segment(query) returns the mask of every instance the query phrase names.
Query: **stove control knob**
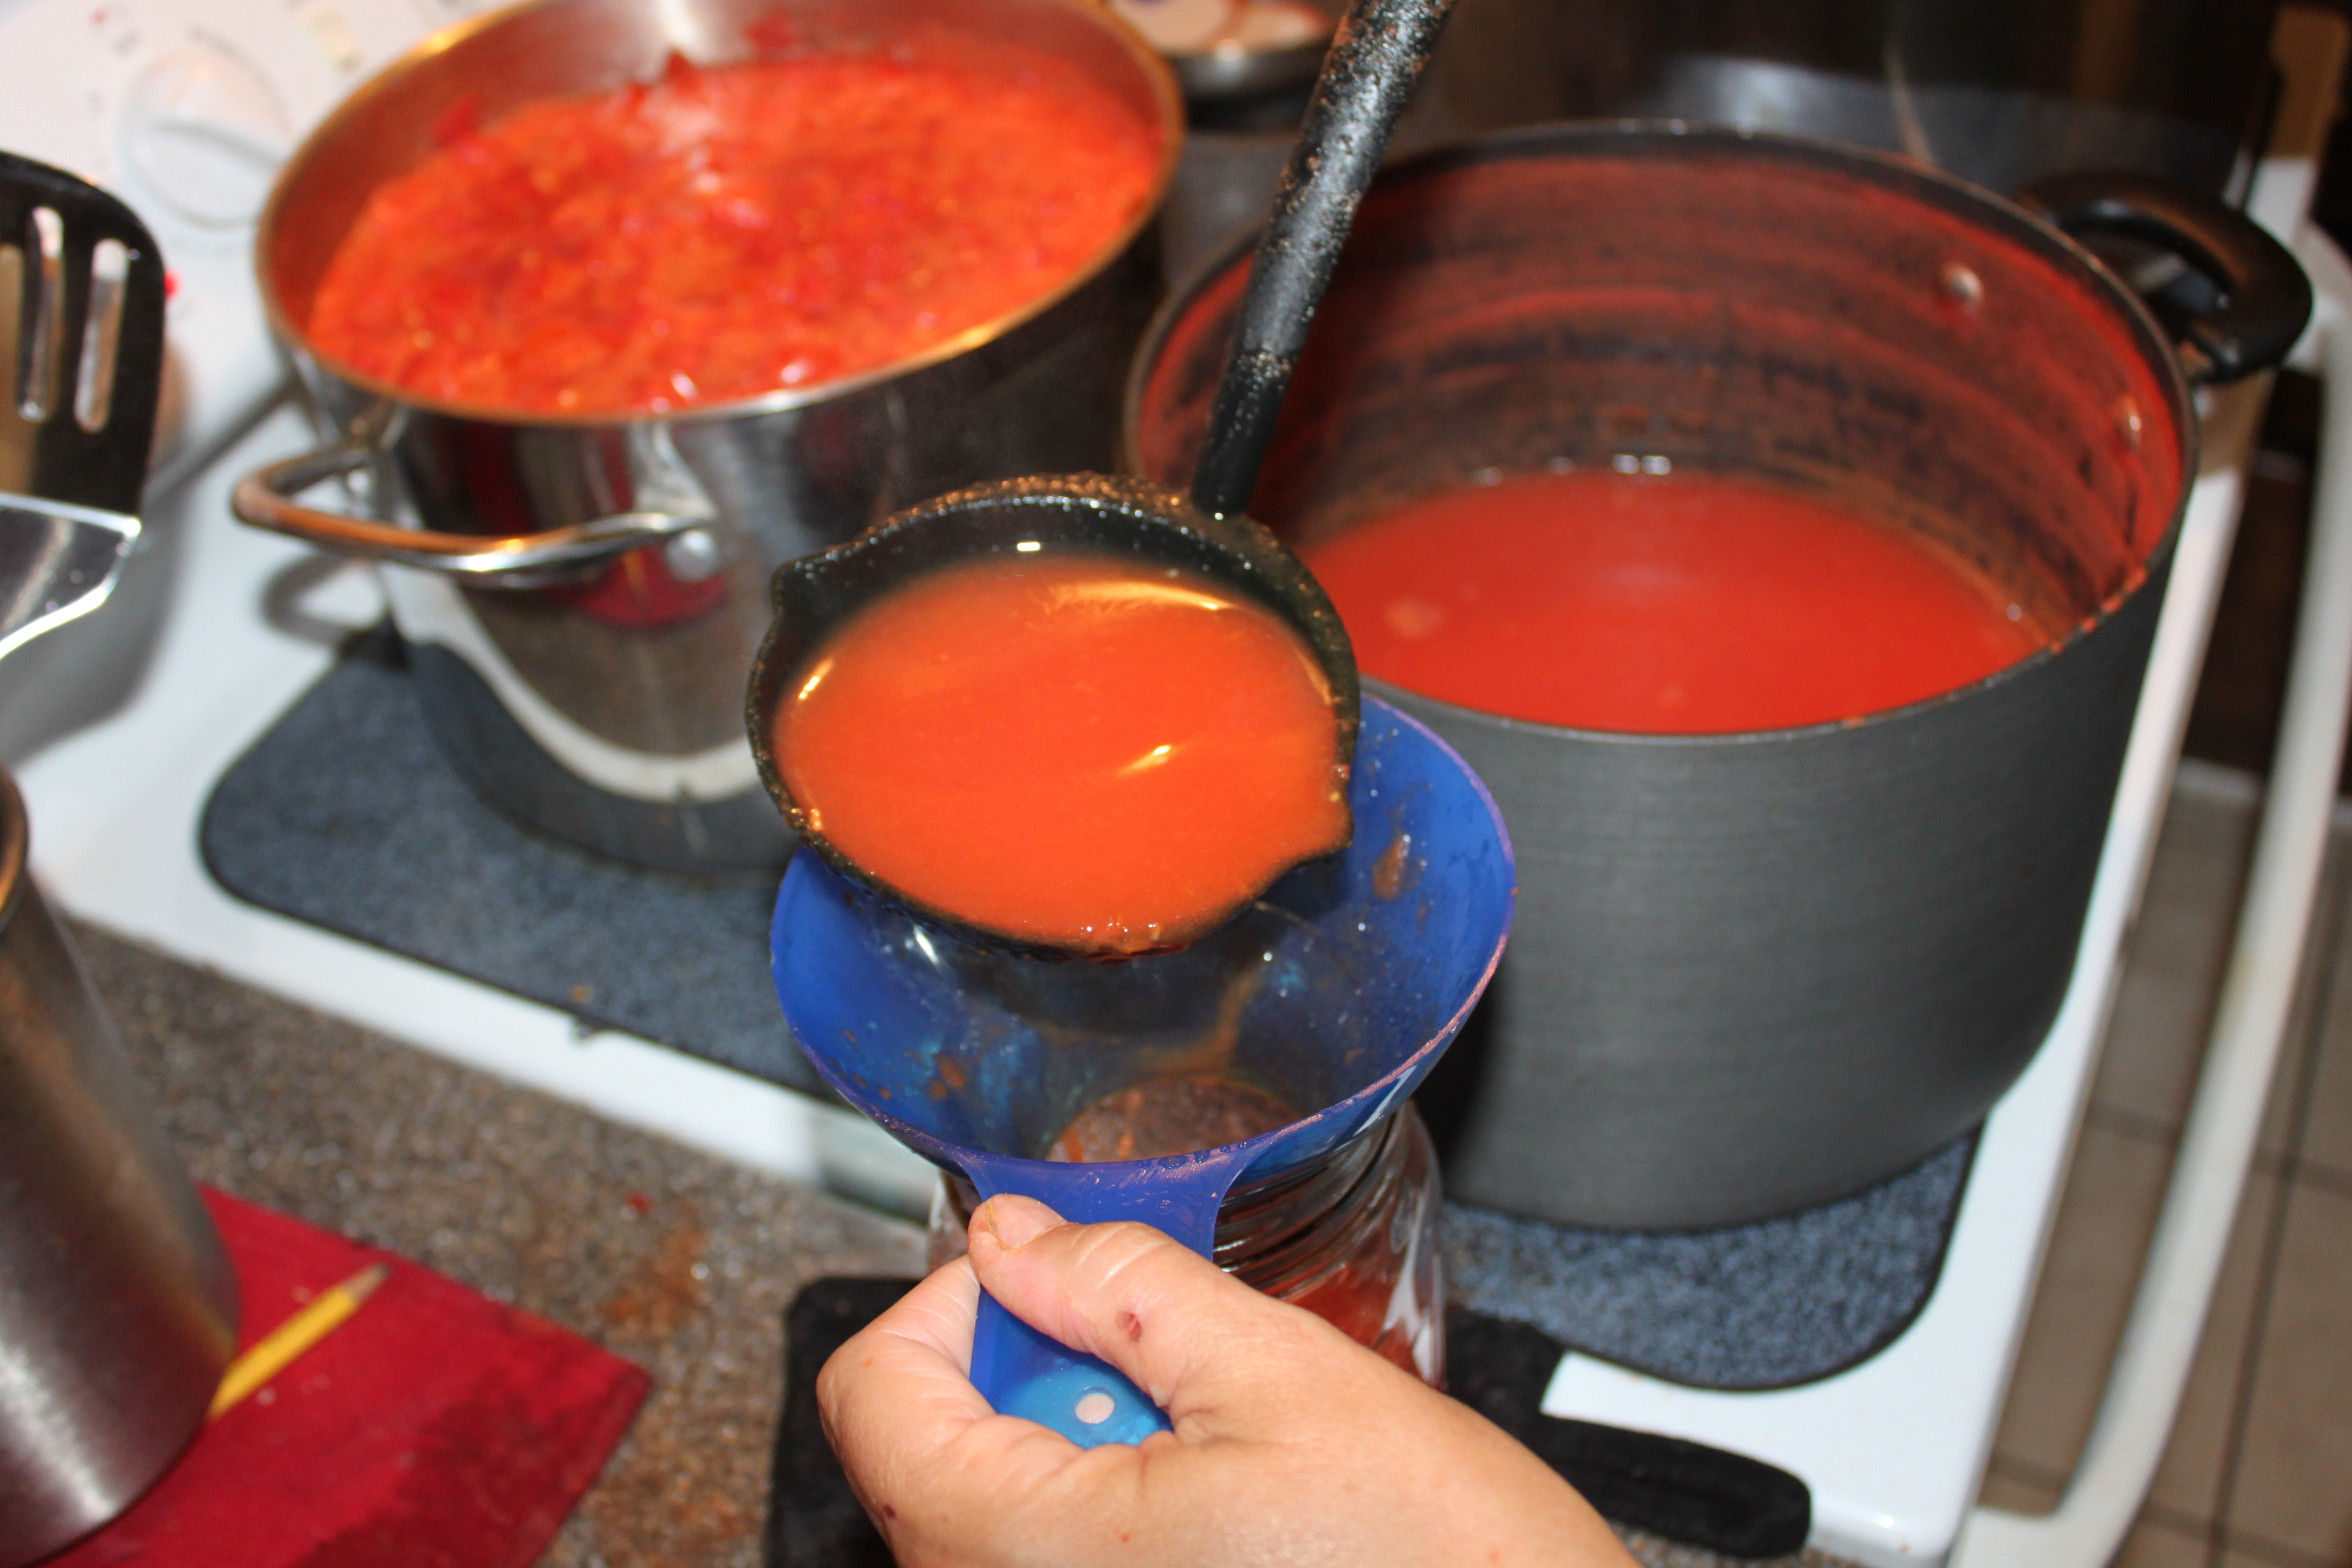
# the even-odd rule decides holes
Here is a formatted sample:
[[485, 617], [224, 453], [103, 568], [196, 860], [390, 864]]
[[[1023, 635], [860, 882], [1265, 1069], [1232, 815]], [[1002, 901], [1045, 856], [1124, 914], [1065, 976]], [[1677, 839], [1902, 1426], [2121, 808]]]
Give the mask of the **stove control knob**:
[[289, 129], [271, 87], [249, 63], [221, 50], [190, 43], [157, 59], [134, 83], [125, 108], [124, 145], [130, 170], [156, 203], [203, 229], [239, 230], [257, 220], [276, 172], [292, 148]]

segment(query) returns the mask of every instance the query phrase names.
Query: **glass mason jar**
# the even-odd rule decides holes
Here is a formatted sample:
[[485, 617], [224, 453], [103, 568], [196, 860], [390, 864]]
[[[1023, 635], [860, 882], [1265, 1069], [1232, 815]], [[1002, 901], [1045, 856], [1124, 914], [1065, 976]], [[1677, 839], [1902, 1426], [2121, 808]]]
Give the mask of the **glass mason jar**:
[[[1444, 1386], [1444, 1294], [1438, 1233], [1440, 1190], [1435, 1150], [1411, 1102], [1305, 1169], [1270, 1182], [1237, 1185], [1220, 1207], [1214, 1251], [1215, 1263], [1248, 1285], [1319, 1315], [1353, 1338], [1436, 1387]], [[977, 1194], [959, 1174], [943, 1173], [932, 1206], [928, 1239], [929, 1265], [934, 1268], [966, 1252], [966, 1228]]]

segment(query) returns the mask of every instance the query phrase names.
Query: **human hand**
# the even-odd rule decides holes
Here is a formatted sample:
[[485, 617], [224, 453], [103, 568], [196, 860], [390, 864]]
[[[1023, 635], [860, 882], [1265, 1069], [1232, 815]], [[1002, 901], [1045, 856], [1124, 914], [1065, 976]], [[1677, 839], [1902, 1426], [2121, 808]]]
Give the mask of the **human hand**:
[[[1489, 1564], [1627, 1568], [1631, 1561], [1602, 1521], [1551, 1469], [1474, 1411], [1441, 1395], [1313, 1315], [1249, 1289], [1160, 1232], [1138, 1224], [1070, 1225], [1033, 1200], [999, 1196], [973, 1214], [969, 1255], [942, 1267], [834, 1354], [817, 1387], [827, 1432], [858, 1494], [904, 1568], [1206, 1568]], [[983, 1286], [1019, 1318], [1114, 1365], [1168, 1413], [1174, 1428], [1142, 1443], [1082, 1449], [1042, 1426], [993, 1413], [968, 1377], [975, 1310]]]

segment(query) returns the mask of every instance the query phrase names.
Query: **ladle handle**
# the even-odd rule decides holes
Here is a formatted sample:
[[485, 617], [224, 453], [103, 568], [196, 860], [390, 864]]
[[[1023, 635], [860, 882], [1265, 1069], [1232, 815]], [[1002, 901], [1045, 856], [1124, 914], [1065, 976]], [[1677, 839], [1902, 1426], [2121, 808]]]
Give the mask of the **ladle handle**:
[[[1036, 1421], [1084, 1448], [1119, 1442], [1134, 1444], [1171, 1427], [1167, 1417], [1136, 1385], [1105, 1361], [1072, 1349], [1020, 1320], [983, 1291], [976, 1320], [970, 1378], [995, 1411]], [[1151, 1161], [1109, 1166], [972, 1158], [965, 1172], [984, 1199], [1011, 1191], [1045, 1203], [1070, 1222], [1087, 1223], [1127, 1220], [1149, 1223], [1204, 1256], [1213, 1256], [1218, 1208], [1248, 1158], [1236, 1145], [1206, 1152], [1192, 1168], [1172, 1176]]]
[[1192, 487], [1192, 499], [1203, 511], [1222, 516], [1246, 510], [1288, 383], [1362, 197], [1451, 8], [1452, 0], [1356, 0], [1334, 35], [1255, 258]]

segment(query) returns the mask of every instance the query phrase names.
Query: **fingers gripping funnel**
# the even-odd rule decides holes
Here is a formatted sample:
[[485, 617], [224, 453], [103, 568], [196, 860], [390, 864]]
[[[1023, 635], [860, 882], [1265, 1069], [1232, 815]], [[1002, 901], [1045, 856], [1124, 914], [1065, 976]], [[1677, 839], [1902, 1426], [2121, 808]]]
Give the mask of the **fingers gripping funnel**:
[[[1220, 1202], [1235, 1182], [1268, 1180], [1308, 1166], [1398, 1107], [1437, 1061], [1494, 971], [1510, 921], [1515, 875], [1503, 823], [1484, 787], [1452, 751], [1415, 721], [1367, 697], [1350, 789], [1357, 831], [1347, 851], [1293, 870], [1231, 924], [1186, 951], [1112, 966], [1038, 961], [960, 941], [839, 875], [813, 855], [795, 857], [780, 891], [773, 931], [773, 973], [786, 1018], [817, 1070], [846, 1099], [919, 1154], [963, 1174], [982, 1195], [1030, 1195], [1075, 1221], [1142, 1220], [1208, 1255]], [[1302, 1114], [1271, 1133], [1181, 1156], [1081, 1164], [1040, 1158], [1077, 1114], [1113, 1093], [1156, 1080], [1206, 1077], [1261, 1089]], [[1138, 1440], [1167, 1423], [1118, 1373], [1033, 1331], [983, 1298], [972, 1377], [997, 1411], [1031, 1417], [1082, 1444]]]

